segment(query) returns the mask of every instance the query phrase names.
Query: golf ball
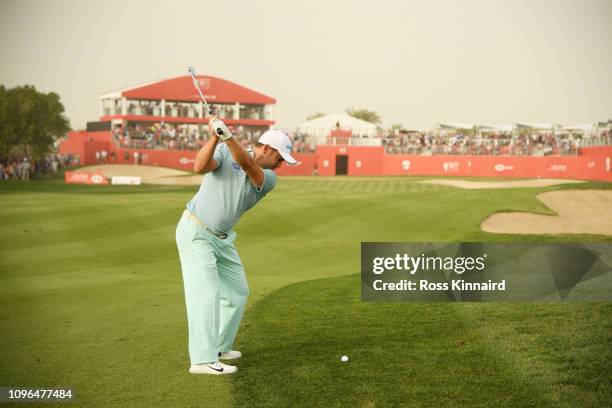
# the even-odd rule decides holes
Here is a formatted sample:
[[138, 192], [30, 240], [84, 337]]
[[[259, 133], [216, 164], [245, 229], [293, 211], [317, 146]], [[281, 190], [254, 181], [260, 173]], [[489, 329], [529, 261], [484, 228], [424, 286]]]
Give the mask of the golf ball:
[[341, 357], [341, 361], [343, 362], [347, 362], [349, 360], [348, 356], [345, 355]]

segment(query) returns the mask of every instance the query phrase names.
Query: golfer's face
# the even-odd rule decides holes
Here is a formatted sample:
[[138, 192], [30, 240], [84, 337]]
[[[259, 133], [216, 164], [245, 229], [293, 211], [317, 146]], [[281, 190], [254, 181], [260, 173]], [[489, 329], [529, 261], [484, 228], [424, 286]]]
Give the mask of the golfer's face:
[[270, 168], [273, 170], [281, 166], [282, 162], [284, 161], [282, 157], [278, 151], [272, 148], [271, 147], [269, 157], [270, 155]]

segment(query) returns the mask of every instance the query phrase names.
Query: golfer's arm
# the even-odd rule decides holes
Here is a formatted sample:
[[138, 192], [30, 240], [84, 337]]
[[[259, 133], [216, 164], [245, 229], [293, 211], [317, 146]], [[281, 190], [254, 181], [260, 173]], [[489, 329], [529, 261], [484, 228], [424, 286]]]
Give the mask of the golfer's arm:
[[215, 149], [219, 141], [219, 137], [215, 135], [211, 135], [210, 139], [206, 143], [198, 152], [195, 159], [194, 164], [194, 172], [203, 174], [211, 171], [216, 169], [218, 165], [216, 161], [213, 158]]
[[264, 180], [264, 174], [263, 170], [255, 161], [248, 152], [238, 141], [233, 138], [230, 138], [225, 141], [233, 158], [245, 172], [255, 186], [260, 189], [263, 184]]

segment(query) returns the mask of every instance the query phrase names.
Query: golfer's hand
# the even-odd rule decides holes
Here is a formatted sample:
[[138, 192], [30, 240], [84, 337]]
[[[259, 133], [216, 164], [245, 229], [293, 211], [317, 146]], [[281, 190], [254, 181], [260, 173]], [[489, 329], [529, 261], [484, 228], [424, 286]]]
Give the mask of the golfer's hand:
[[218, 137], [212, 124], [215, 119], [218, 119], [216, 115], [213, 115], [209, 117], [209, 119], [208, 126], [210, 134], [215, 136]]
[[211, 117], [211, 121], [209, 127], [212, 133], [213, 133], [224, 141], [228, 139], [232, 138], [232, 134], [226, 124], [221, 120], [215, 117]]

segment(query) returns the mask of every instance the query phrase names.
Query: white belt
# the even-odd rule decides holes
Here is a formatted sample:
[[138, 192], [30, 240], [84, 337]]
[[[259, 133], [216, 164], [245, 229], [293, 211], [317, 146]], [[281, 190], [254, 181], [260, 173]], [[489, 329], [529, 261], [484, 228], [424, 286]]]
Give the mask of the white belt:
[[224, 239], [227, 238], [228, 234], [224, 233], [218, 232], [209, 227], [204, 223], [196, 216], [189, 211], [188, 210], [184, 210], [183, 215], [184, 216], [189, 220], [205, 229], [220, 239]]

